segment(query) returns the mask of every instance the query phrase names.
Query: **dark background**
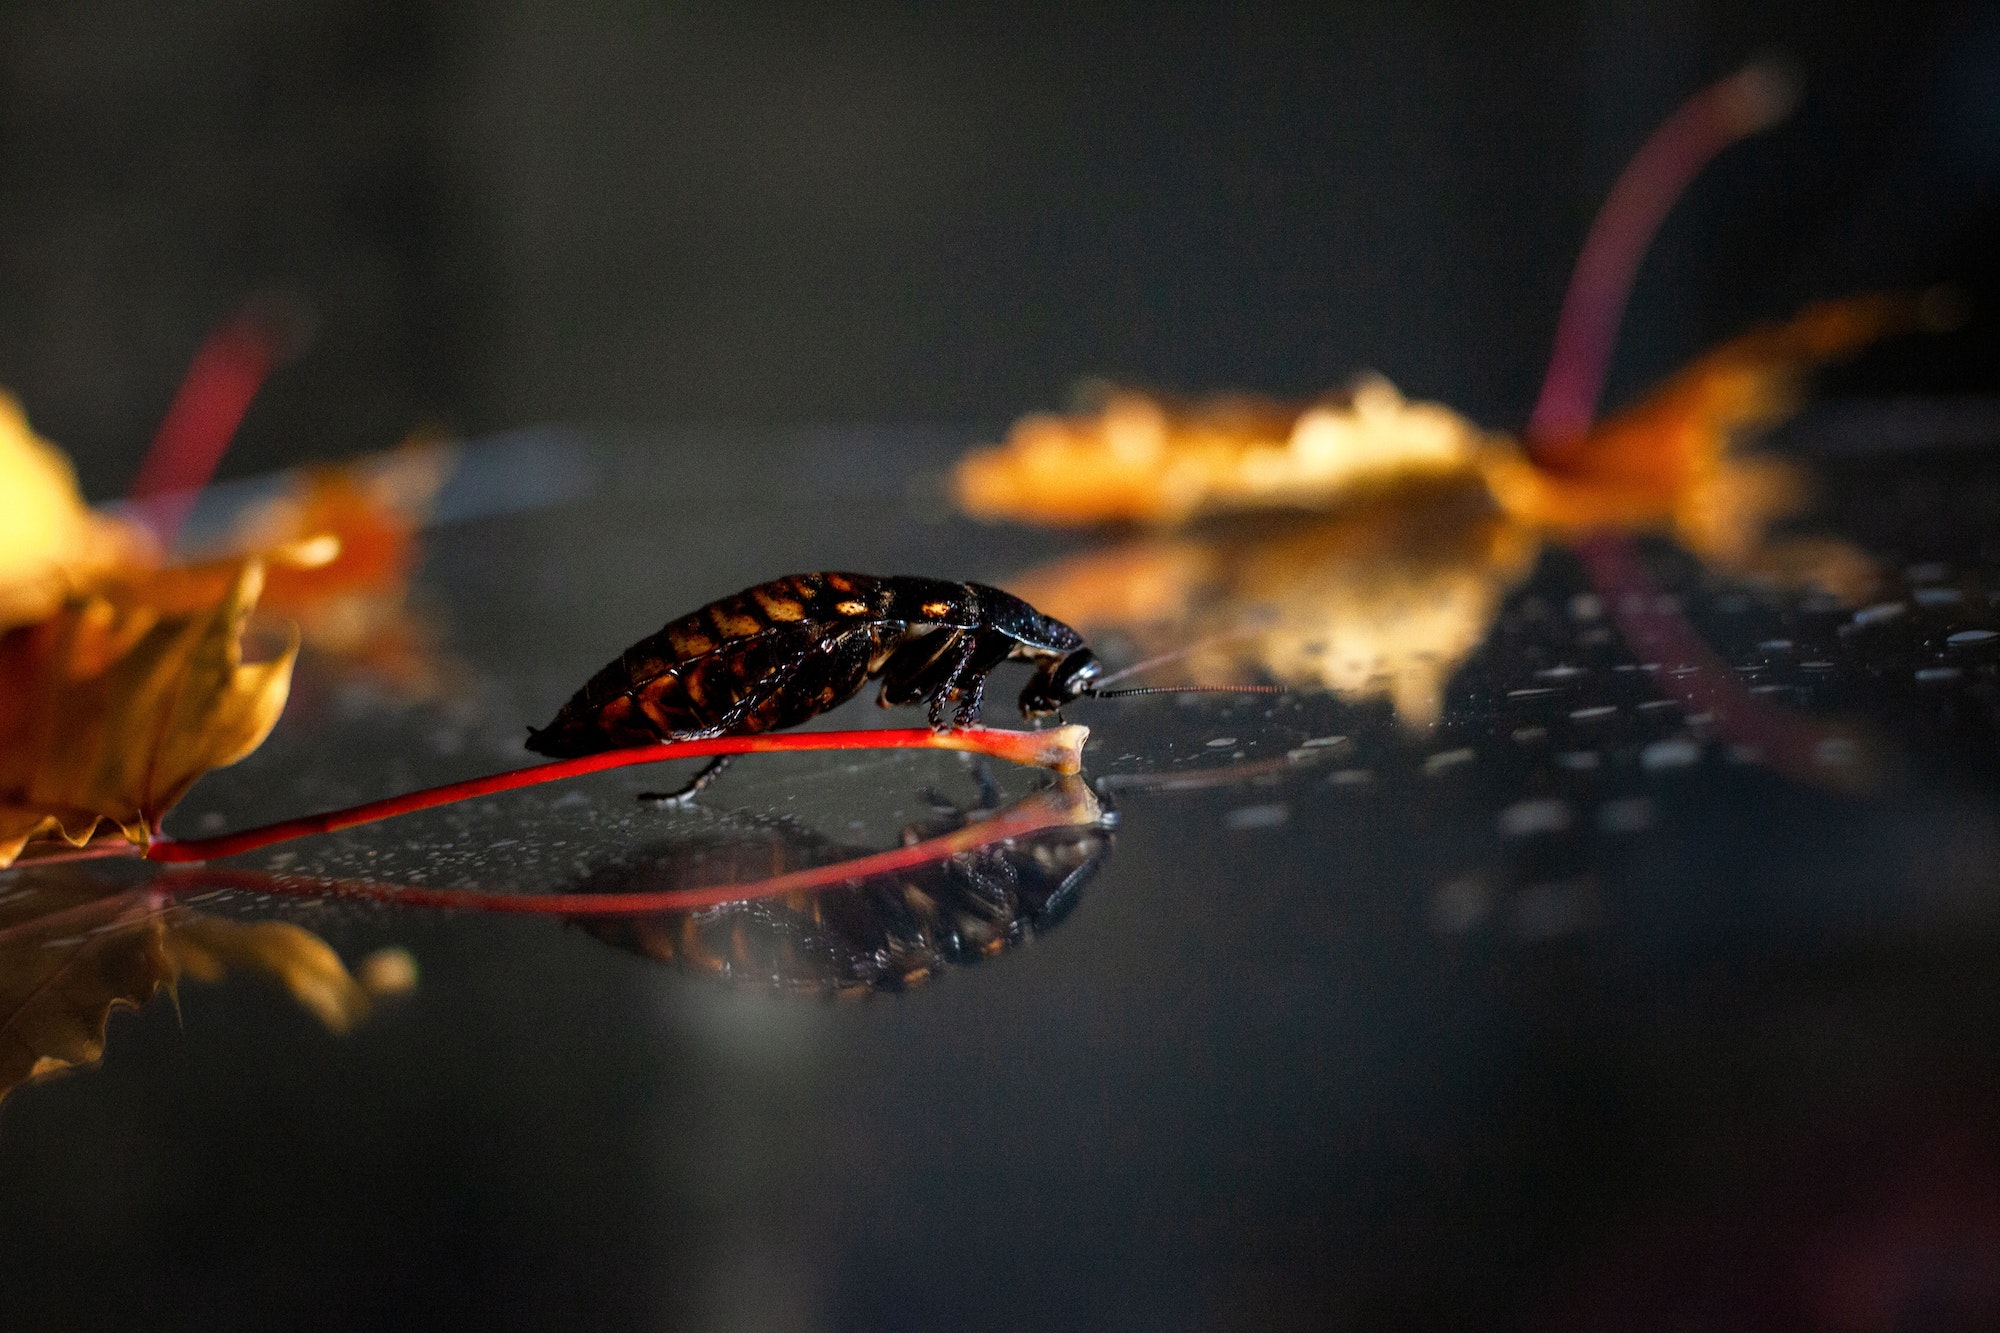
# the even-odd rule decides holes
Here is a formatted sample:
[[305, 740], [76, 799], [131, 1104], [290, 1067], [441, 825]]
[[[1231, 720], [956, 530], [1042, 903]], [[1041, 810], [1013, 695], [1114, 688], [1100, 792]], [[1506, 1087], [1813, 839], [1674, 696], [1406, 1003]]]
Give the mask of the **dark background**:
[[[476, 433], [542, 421], [977, 422], [995, 429], [1024, 409], [1061, 404], [1078, 376], [1108, 375], [1184, 391], [1224, 386], [1312, 394], [1367, 366], [1500, 426], [1526, 414], [1574, 248], [1619, 164], [1677, 100], [1757, 53], [1788, 54], [1807, 77], [1807, 101], [1792, 123], [1732, 152], [1679, 208], [1647, 268], [1612, 393], [1628, 392], [1714, 338], [1818, 295], [1945, 278], [1986, 291], [2000, 188], [2000, 14], [1980, 3], [1611, 3], [1034, 6], [457, 4], [436, 0], [254, 0], [163, 7], [140, 0], [79, 0], [0, 11], [0, 373], [44, 431], [77, 454], [93, 497], [122, 490], [198, 339], [259, 288], [293, 292], [318, 315], [318, 340], [256, 403], [226, 472], [382, 448], [425, 420]], [[1981, 327], [1897, 370], [1898, 387], [1991, 388], [1996, 341]]]

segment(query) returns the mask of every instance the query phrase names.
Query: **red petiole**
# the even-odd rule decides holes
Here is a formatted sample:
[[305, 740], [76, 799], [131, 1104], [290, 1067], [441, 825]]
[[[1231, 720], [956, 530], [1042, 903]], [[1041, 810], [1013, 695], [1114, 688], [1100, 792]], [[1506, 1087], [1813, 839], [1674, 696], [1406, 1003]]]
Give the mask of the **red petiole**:
[[291, 819], [236, 833], [187, 840], [156, 836], [142, 853], [147, 860], [167, 863], [201, 862], [242, 853], [305, 836], [336, 831], [465, 800], [627, 766], [731, 754], [870, 749], [937, 749], [978, 753], [1013, 763], [1047, 768], [1062, 774], [1078, 773], [1088, 728], [1070, 725], [1034, 732], [978, 727], [936, 732], [926, 729], [889, 729], [729, 736], [614, 750], [446, 784], [330, 812]]
[[628, 916], [692, 910], [831, 887], [931, 863], [997, 842], [1047, 829], [1088, 824], [1099, 817], [1099, 807], [1080, 783], [1066, 783], [1034, 794], [1000, 814], [910, 845], [759, 880], [683, 890], [613, 894], [575, 893], [519, 894], [395, 885], [363, 880], [278, 877], [267, 872], [206, 868], [171, 871], [148, 884], [149, 889], [176, 895], [218, 889], [319, 898], [337, 896], [436, 909], [569, 916]]

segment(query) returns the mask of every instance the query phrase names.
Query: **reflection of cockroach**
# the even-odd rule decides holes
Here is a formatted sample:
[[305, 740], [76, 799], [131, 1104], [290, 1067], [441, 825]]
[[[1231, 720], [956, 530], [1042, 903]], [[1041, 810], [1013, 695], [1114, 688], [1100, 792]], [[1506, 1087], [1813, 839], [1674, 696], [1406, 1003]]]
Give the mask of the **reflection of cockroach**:
[[[800, 724], [852, 698], [869, 678], [880, 677], [882, 706], [927, 703], [933, 728], [976, 723], [988, 674], [1005, 659], [1030, 661], [1036, 670], [1018, 700], [1024, 717], [1045, 716], [1090, 691], [1103, 668], [1077, 632], [1003, 591], [978, 583], [826, 572], [782, 577], [704, 606], [638, 642], [591, 678], [544, 729], [530, 732], [528, 748], [551, 757], [566, 757], [655, 742], [774, 731]], [[681, 796], [703, 787], [729, 760], [713, 760]]]
[[[1112, 834], [1102, 818], [1007, 839], [928, 864], [823, 890], [656, 916], [577, 918], [582, 928], [613, 945], [696, 973], [799, 993], [846, 995], [903, 990], [929, 979], [947, 965], [965, 965], [999, 954], [1051, 928], [1067, 914], [1112, 847]], [[719, 826], [663, 847], [636, 866], [599, 871], [577, 886], [578, 891], [618, 893], [680, 889], [841, 861], [858, 853], [790, 823], [774, 821], [749, 828]], [[964, 812], [940, 807], [940, 821], [905, 829], [905, 842], [931, 837], [967, 822]], [[1079, 783], [1079, 799], [1094, 803]]]

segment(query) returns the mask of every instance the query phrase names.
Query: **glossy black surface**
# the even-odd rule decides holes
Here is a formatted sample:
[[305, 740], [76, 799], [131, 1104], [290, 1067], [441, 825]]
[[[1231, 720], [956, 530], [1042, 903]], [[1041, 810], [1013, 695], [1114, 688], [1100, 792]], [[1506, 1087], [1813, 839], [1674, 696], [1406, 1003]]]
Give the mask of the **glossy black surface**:
[[[1645, 573], [1749, 690], [1849, 737], [1788, 778], [1671, 699], [1677, 663], [1635, 660], [1583, 560], [1551, 547], [1450, 684], [1434, 729], [1322, 694], [1078, 704], [1094, 732], [1086, 771], [1118, 806], [1117, 844], [1060, 927], [910, 992], [847, 1004], [722, 984], [619, 950], [562, 921], [221, 899], [204, 910], [302, 922], [352, 959], [388, 942], [416, 953], [420, 985], [347, 1037], [332, 1037], [268, 987], [237, 980], [115, 1019], [104, 1065], [17, 1090], [0, 1109], [0, 1273], [9, 1327], [249, 1327], [337, 1324], [746, 1328], [1983, 1327], [2000, 1313], [2000, 822], [1992, 739], [2000, 674], [2000, 463], [1971, 448], [1819, 458], [1827, 495], [1815, 525], [1859, 540], [1888, 571], [1874, 611], [1730, 582], [1666, 547], [1640, 543]], [[613, 649], [678, 610], [794, 566], [907, 569], [999, 581], [1069, 542], [947, 518], [906, 479], [934, 477], [964, 439], [886, 432], [768, 439], [741, 466], [674, 469], [657, 439], [581, 443], [594, 487], [582, 500], [435, 529], [419, 585], [467, 670], [448, 697], [415, 704], [307, 661], [280, 729], [249, 761], [204, 780], [169, 829], [231, 828], [520, 763], [520, 737]], [[955, 755], [753, 756], [682, 813], [634, 804], [656, 773], [610, 773], [291, 845], [243, 864], [406, 883], [542, 890], [645, 879], [650, 850], [778, 821], [835, 846], [890, 848], [906, 826], [986, 799]], [[1003, 799], [1039, 781], [1001, 771]], [[857, 702], [830, 725], [881, 716]]]

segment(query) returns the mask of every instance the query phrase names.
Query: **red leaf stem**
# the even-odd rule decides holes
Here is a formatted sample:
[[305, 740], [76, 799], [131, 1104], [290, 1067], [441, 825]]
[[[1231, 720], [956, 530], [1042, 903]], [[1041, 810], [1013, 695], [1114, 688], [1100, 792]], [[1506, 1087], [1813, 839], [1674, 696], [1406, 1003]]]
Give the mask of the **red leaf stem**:
[[244, 312], [210, 335], [197, 351], [159, 427], [128, 494], [139, 517], [153, 530], [163, 550], [170, 551], [199, 491], [210, 480], [258, 390], [274, 368], [283, 361], [296, 339], [282, 312], [259, 305]]
[[1769, 65], [1751, 65], [1690, 98], [1647, 139], [1620, 175], [1593, 222], [1575, 266], [1562, 307], [1549, 366], [1526, 431], [1530, 447], [1580, 437], [1591, 427], [1619, 325], [1639, 266], [1657, 230], [1674, 203], [1703, 168], [1728, 146], [1783, 119], [1796, 100], [1796, 84], [1786, 71]]
[[285, 877], [267, 872], [212, 868], [168, 871], [146, 886], [153, 891], [178, 895], [216, 889], [319, 898], [348, 897], [427, 908], [565, 916], [627, 916], [691, 910], [824, 888], [927, 864], [998, 842], [1055, 827], [1080, 826], [1101, 818], [1101, 808], [1083, 783], [1071, 781], [1035, 793], [997, 815], [911, 845], [755, 881], [681, 890], [612, 894], [581, 893], [517, 894], [472, 890], [435, 889], [362, 880]]
[[626, 766], [730, 754], [868, 749], [941, 749], [980, 753], [1009, 762], [1048, 768], [1062, 774], [1078, 773], [1088, 729], [1074, 724], [1036, 732], [977, 727], [940, 732], [923, 729], [887, 729], [744, 735], [650, 745], [548, 762], [517, 770], [454, 782], [326, 813], [291, 819], [236, 833], [188, 840], [156, 837], [143, 853], [150, 860], [169, 863], [205, 861], [246, 852], [295, 838], [339, 830], [460, 801]]

